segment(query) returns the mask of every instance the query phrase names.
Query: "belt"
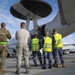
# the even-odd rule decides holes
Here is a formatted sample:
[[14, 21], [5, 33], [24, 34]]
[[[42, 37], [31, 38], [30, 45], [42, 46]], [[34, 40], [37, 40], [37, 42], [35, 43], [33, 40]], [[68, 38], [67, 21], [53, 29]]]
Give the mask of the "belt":
[[0, 42], [0, 44], [8, 44], [8, 42]]

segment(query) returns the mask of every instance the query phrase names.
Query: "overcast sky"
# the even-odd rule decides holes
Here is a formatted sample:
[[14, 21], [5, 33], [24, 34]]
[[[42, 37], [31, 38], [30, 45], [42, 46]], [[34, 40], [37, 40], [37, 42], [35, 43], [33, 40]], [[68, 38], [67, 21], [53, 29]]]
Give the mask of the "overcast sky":
[[[12, 15], [11, 15], [10, 11], [10, 7], [17, 2], [21, 1], [19, 0], [0, 0], [0, 23], [3, 22], [5, 22], [7, 26], [7, 28], [10, 32], [12, 34], [12, 38], [14, 38], [15, 34], [15, 33], [20, 27], [19, 28], [20, 23], [24, 21], [25, 23], [26, 21], [25, 20], [21, 20], [16, 18]], [[49, 3], [52, 7], [52, 13], [47, 17], [43, 19], [39, 20], [38, 19], [38, 24], [39, 26], [46, 23], [51, 22], [59, 10], [58, 9], [57, 0], [43, 0]], [[72, 34], [64, 38], [63, 41], [65, 43], [75, 43], [75, 33]], [[33, 27], [33, 24], [34, 23], [30, 22], [30, 29], [29, 27], [30, 31]]]

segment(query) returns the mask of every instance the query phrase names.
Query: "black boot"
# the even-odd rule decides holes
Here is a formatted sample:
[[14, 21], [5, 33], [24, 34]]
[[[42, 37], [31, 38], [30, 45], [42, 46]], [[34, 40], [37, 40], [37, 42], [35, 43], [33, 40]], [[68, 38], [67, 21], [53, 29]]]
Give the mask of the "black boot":
[[52, 66], [47, 67], [50, 69], [52, 69]]
[[35, 68], [37, 65], [37, 63], [35, 63]]
[[58, 64], [55, 64], [53, 67], [59, 68]]
[[44, 67], [43, 65], [42, 69], [46, 69], [45, 65]]
[[40, 61], [40, 66], [43, 66], [42, 61]]

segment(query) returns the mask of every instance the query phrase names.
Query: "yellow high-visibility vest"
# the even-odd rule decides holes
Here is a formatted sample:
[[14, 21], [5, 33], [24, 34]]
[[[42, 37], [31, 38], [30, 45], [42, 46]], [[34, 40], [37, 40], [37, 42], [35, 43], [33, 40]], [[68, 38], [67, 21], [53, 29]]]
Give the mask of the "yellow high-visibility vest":
[[39, 40], [37, 38], [33, 38], [32, 41], [32, 51], [38, 51], [39, 49]]
[[49, 37], [44, 37], [44, 42], [43, 51], [48, 52], [52, 52], [52, 39]]
[[55, 43], [54, 46], [56, 48], [61, 48], [63, 46], [62, 39], [62, 35], [58, 33], [54, 34]]

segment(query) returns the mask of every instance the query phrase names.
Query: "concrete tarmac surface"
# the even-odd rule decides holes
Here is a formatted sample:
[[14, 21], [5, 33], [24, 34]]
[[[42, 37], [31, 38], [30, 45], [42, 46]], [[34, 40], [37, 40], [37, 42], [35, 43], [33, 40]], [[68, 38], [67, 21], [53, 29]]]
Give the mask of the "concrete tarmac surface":
[[[45, 70], [41, 69], [39, 62], [38, 61], [38, 65], [39, 66], [35, 67], [31, 58], [30, 63], [30, 73], [28, 74], [25, 73], [26, 69], [25, 71], [24, 65], [24, 61], [22, 61], [22, 66], [20, 70], [20, 75], [75, 75], [75, 53], [72, 54], [72, 53], [68, 55], [64, 55], [65, 62], [65, 66], [67, 67], [63, 68], [62, 68], [60, 64], [59, 68], [52, 67], [52, 69], [48, 69], [48, 68]], [[10, 57], [6, 59], [5, 66], [5, 74], [2, 75], [16, 75], [18, 74], [15, 74], [16, 68], [16, 58], [14, 57]]]

